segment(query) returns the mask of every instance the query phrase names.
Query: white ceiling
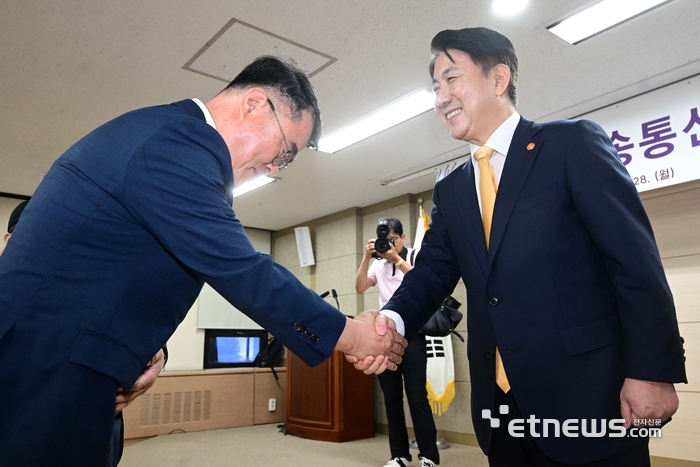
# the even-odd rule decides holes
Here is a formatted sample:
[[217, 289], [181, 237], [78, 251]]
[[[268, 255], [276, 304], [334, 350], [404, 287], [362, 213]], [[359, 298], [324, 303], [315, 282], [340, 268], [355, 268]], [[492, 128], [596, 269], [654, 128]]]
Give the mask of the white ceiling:
[[[121, 0], [117, 2], [2, 0], [0, 8], [0, 192], [30, 196], [53, 161], [75, 141], [104, 122], [130, 109], [193, 97], [208, 100], [226, 84], [213, 76], [235, 75], [256, 46], [262, 54], [291, 54], [292, 45], [316, 52], [296, 59], [312, 68], [332, 62], [312, 77], [321, 107], [325, 132], [330, 133], [414, 89], [431, 87], [427, 69], [430, 39], [441, 29], [484, 26], [500, 30], [514, 42], [520, 63], [518, 111], [532, 120], [571, 117], [700, 72], [700, 0], [676, 0], [573, 47], [544, 28], [595, 0], [531, 0], [522, 15], [504, 18], [493, 15], [490, 0], [283, 1], [279, 0]], [[355, 206], [365, 206], [407, 193], [416, 193], [431, 189], [435, 177], [429, 174], [392, 187], [382, 186], [378, 181], [421, 169], [454, 157], [465, 144], [451, 139], [434, 112], [429, 112], [332, 155], [305, 150], [290, 169], [277, 182], [236, 199], [235, 210], [246, 226], [277, 230]], [[242, 22], [276, 36], [279, 40], [253, 40], [240, 29]], [[234, 24], [211, 47], [206, 47], [227, 25]], [[224, 63], [217, 65], [212, 52]]]

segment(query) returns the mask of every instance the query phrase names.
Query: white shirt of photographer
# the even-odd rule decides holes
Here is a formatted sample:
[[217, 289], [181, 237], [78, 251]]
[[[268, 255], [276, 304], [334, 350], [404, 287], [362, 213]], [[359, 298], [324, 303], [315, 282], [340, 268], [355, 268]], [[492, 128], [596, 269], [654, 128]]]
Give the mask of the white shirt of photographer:
[[[393, 262], [383, 259], [376, 259], [370, 266], [368, 272], [368, 277], [378, 286], [379, 304], [380, 309], [388, 302], [401, 283], [404, 277], [404, 273], [394, 266]], [[403, 247], [407, 250], [407, 257], [409, 264], [413, 265], [410, 260], [413, 250], [412, 248]]]

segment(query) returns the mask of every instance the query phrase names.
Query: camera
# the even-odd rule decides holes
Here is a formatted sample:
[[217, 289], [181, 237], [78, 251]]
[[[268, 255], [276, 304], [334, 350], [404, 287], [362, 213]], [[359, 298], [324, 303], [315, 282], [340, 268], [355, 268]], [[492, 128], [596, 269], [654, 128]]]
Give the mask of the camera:
[[377, 238], [375, 241], [374, 246], [376, 251], [371, 257], [378, 259], [382, 258], [376, 253], [381, 253], [383, 254], [391, 250], [391, 244], [394, 243], [387, 238], [389, 234], [390, 230], [388, 223], [388, 219], [384, 218], [379, 218], [377, 222], [378, 223], [377, 232]]

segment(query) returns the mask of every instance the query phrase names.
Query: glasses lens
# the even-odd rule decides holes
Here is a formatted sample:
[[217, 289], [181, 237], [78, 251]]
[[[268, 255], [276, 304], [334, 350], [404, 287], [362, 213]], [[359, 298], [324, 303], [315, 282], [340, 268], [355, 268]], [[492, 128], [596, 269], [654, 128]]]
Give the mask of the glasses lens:
[[286, 152], [279, 155], [274, 158], [272, 162], [273, 165], [279, 167], [280, 171], [284, 170], [295, 160], [295, 156], [290, 152]]

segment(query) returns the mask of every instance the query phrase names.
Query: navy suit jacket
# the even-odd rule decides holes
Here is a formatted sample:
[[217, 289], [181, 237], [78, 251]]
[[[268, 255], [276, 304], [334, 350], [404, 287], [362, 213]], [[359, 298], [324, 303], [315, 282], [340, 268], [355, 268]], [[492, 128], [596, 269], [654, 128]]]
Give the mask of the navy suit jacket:
[[[151, 358], [166, 343], [197, 297], [205, 281], [309, 364], [318, 364], [331, 354], [347, 320], [340, 312], [300, 283], [292, 274], [253, 248], [232, 208], [233, 177], [229, 150], [219, 133], [206, 123], [203, 113], [192, 100], [137, 110], [116, 118], [87, 135], [58, 159], [44, 178], [22, 216], [0, 262], [0, 365], [4, 375], [0, 384], [0, 462], [13, 462], [5, 454], [27, 448], [41, 459], [41, 444], [57, 443], [58, 433], [49, 434], [65, 416], [60, 407], [65, 401], [47, 399], [30, 389], [39, 385], [61, 392], [65, 398], [101, 398], [113, 410], [106, 427], [114, 420], [114, 385], [130, 388]], [[77, 365], [109, 378], [112, 387], [102, 395], [83, 389], [68, 368]], [[86, 425], [91, 414], [83, 414], [74, 423]], [[38, 441], [32, 432], [46, 432], [45, 441]], [[87, 457], [85, 465], [101, 465]], [[30, 413], [44, 412], [33, 419]], [[110, 431], [105, 431], [108, 448]]]
[[[489, 409], [497, 417], [494, 350], [498, 344], [516, 403], [524, 418], [534, 415], [539, 419], [620, 419], [619, 393], [625, 378], [686, 383], [683, 353], [672, 296], [665, 277], [652, 229], [633, 183], [603, 129], [589, 121], [561, 121], [538, 124], [521, 118], [511, 143], [497, 193], [489, 252], [486, 247], [471, 160], [435, 185], [433, 218], [414, 267], [385, 308], [399, 312], [405, 321], [407, 338], [415, 334], [462, 277], [467, 289], [468, 354], [472, 392], [472, 418], [480, 446], [488, 454], [492, 434], [489, 421], [482, 418], [482, 409]], [[541, 449], [555, 461], [585, 463], [613, 455], [641, 441], [627, 438], [556, 437], [534, 438]]]

